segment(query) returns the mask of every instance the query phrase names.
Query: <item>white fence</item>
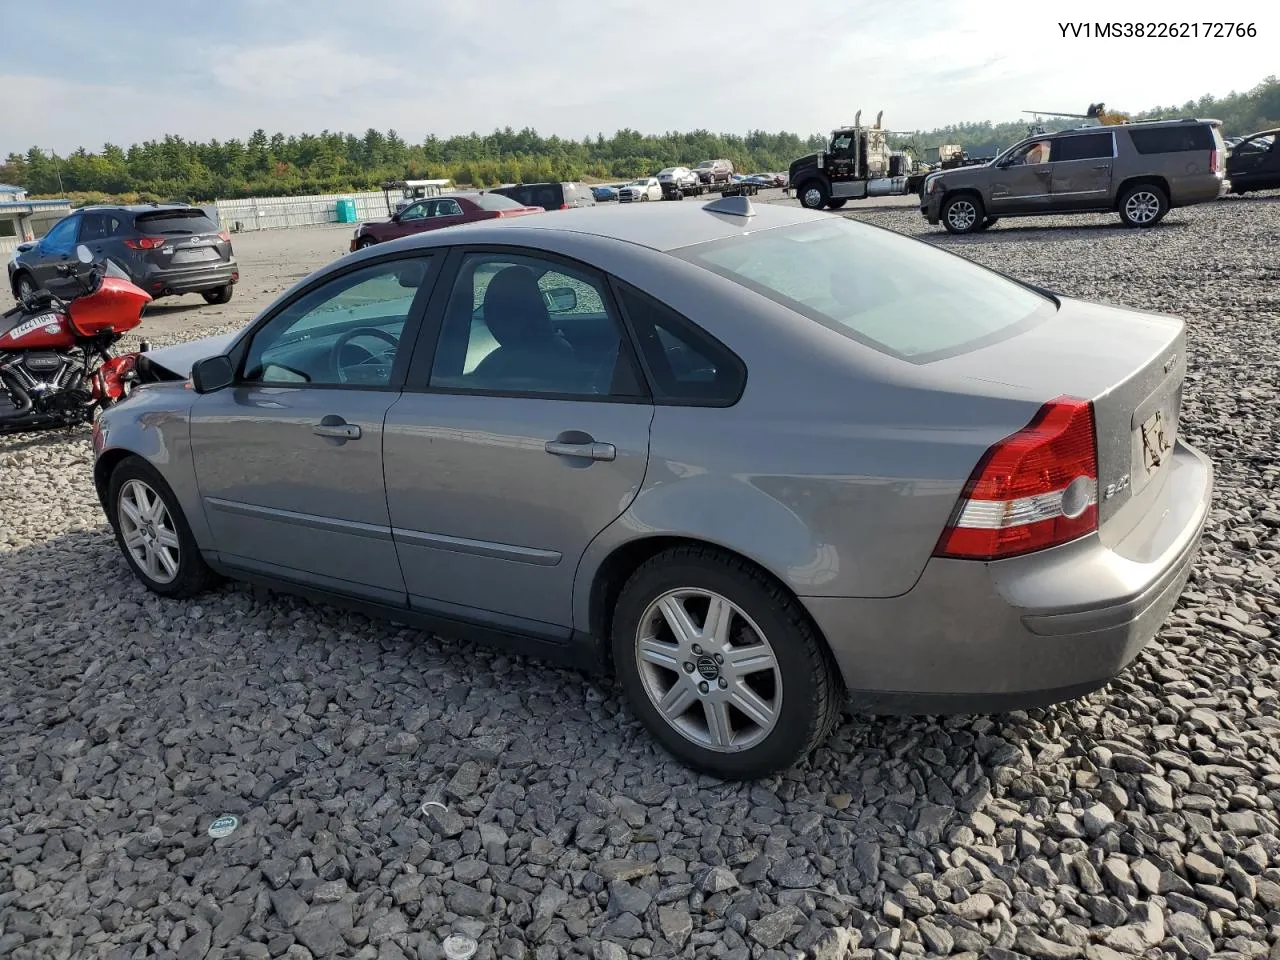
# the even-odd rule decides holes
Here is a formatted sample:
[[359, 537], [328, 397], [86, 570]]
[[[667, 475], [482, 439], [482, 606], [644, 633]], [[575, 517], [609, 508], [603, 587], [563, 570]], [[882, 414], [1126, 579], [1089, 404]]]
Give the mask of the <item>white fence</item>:
[[312, 225], [338, 222], [337, 204], [340, 199], [354, 200], [357, 220], [384, 218], [388, 216], [386, 196], [380, 192], [317, 195], [300, 197], [267, 197], [216, 201], [215, 206], [221, 227], [236, 232]]

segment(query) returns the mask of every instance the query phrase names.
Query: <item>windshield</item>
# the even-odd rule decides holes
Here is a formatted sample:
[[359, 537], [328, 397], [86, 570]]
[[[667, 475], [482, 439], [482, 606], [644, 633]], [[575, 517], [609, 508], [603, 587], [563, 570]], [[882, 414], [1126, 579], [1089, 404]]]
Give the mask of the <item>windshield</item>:
[[697, 169], [703, 169], [710, 168], [714, 165], [714, 161], [705, 161], [697, 164]]
[[919, 363], [972, 350], [1011, 335], [1053, 314], [1054, 302], [992, 271], [926, 243], [839, 217], [752, 233], [675, 250], [673, 254], [740, 284], [847, 337], [885, 353]]
[[646, 185], [649, 181], [645, 178], [639, 178], [631, 182], [632, 185]]

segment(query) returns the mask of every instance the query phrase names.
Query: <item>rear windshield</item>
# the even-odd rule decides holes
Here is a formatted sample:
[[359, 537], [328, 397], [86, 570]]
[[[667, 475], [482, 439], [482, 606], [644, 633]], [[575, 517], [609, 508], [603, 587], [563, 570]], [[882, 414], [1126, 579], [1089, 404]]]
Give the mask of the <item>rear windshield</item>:
[[217, 233], [220, 227], [200, 209], [180, 209], [140, 213], [135, 216], [135, 224], [139, 230], [157, 234], [202, 234]]
[[469, 197], [470, 200], [482, 209], [490, 211], [518, 209], [525, 205], [507, 196], [490, 192]]
[[736, 282], [847, 337], [887, 354], [919, 363], [959, 354], [1010, 336], [1051, 315], [1056, 309], [1053, 301], [961, 257], [907, 237], [840, 218], [799, 224], [682, 248], [673, 254]]
[[1188, 124], [1186, 125], [1144, 129], [1136, 128], [1130, 129], [1129, 133], [1136, 151], [1144, 155], [1151, 154], [1196, 151], [1208, 151], [1217, 148], [1211, 126], [1204, 124]]

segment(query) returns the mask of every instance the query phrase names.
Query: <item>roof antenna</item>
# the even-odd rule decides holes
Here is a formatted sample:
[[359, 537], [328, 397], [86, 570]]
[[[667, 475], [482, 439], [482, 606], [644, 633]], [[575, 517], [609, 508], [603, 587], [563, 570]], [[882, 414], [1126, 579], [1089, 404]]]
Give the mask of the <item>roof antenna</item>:
[[729, 195], [710, 202], [704, 205], [703, 209], [709, 212], [747, 218], [754, 216], [756, 213], [748, 197], [744, 195]]

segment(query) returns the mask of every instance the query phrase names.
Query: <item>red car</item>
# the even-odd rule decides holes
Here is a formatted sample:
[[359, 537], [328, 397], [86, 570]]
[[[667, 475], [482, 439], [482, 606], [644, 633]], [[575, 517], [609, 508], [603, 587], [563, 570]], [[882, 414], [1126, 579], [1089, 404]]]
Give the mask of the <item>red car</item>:
[[543, 207], [526, 206], [499, 194], [475, 192], [471, 193], [453, 193], [443, 196], [425, 199], [413, 203], [387, 220], [365, 222], [358, 225], [349, 248], [354, 251], [376, 243], [399, 238], [424, 231], [477, 221], [545, 212]]

